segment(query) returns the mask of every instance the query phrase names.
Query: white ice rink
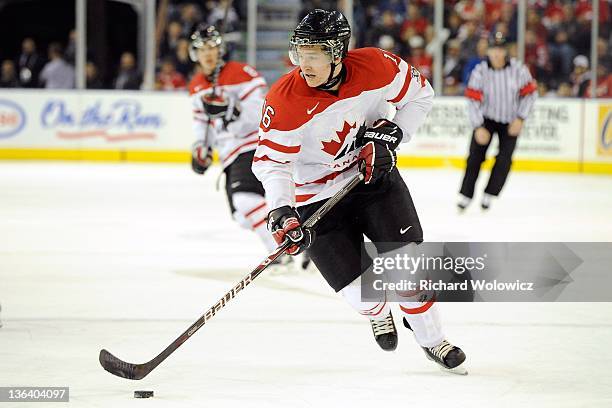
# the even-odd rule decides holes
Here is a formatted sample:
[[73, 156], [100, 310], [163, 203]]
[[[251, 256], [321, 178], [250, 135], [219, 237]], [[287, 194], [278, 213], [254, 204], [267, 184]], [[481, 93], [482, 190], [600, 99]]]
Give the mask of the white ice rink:
[[[383, 353], [373, 340], [369, 323], [329, 289], [317, 273], [300, 272], [297, 276], [270, 276], [265, 273], [143, 381], [119, 379], [104, 371], [97, 361], [101, 347], [130, 362], [143, 362], [153, 358], [218, 298], [262, 259], [264, 251], [254, 235], [244, 232], [231, 221], [224, 194], [213, 189], [218, 168], [199, 178], [186, 165], [0, 163], [0, 300], [4, 327], [0, 329], [0, 386], [70, 386], [70, 407], [450, 407], [612, 407], [612, 303], [509, 303], [441, 304], [448, 339], [465, 349], [470, 374], [464, 377], [444, 374], [428, 361], [407, 330], [400, 326], [400, 344], [396, 353]], [[501, 200], [485, 215], [475, 206], [462, 216], [456, 214], [454, 203], [461, 173], [453, 170], [404, 170], [428, 241], [612, 241], [612, 177], [569, 174], [512, 173]], [[134, 400], [133, 390], [154, 390], [154, 399]], [[0, 403], [0, 407], [40, 407], [46, 404]]]

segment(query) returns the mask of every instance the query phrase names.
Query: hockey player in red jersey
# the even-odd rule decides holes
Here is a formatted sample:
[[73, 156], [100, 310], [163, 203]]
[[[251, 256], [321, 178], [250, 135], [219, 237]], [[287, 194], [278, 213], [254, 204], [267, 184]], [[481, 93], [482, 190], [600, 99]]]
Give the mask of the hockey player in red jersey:
[[[360, 277], [369, 265], [362, 265], [361, 246], [365, 237], [369, 238], [383, 255], [395, 251], [414, 252], [414, 247], [423, 240], [422, 229], [409, 191], [396, 167], [396, 150], [400, 143], [408, 141], [425, 119], [433, 103], [433, 89], [420, 73], [396, 55], [376, 48], [365, 48], [349, 51], [350, 27], [345, 17], [337, 11], [313, 10], [299, 23], [290, 40], [290, 59], [298, 67], [278, 80], [270, 89], [263, 106], [258, 145], [253, 162], [253, 171], [264, 186], [269, 209], [268, 228], [279, 244], [287, 238], [294, 243], [287, 252], [296, 254], [306, 250], [330, 286], [341, 293], [352, 307], [369, 318], [376, 341], [384, 350], [394, 350], [397, 345], [397, 333], [389, 303], [384, 299], [379, 302], [364, 302], [361, 298]], [[457, 373], [466, 373], [462, 365], [466, 357], [461, 349], [449, 343], [442, 332], [435, 300], [422, 294], [405, 294], [399, 305], [404, 325], [413, 331], [417, 341], [428, 357], [445, 369]], [[353, 190], [322, 219], [312, 232], [300, 224], [359, 172], [361, 166], [365, 175], [365, 182]]]
[[[276, 244], [266, 229], [265, 219], [269, 210], [265, 203], [263, 186], [252, 173], [251, 165], [258, 138], [258, 128], [266, 87], [266, 83], [256, 70], [248, 65], [234, 61], [224, 62], [225, 46], [223, 38], [214, 26], [200, 25], [191, 37], [190, 56], [193, 61], [199, 63], [202, 71], [194, 76], [189, 86], [193, 111], [193, 127], [197, 140], [192, 147], [192, 169], [199, 174], [204, 174], [212, 162], [212, 150], [216, 149], [226, 177], [226, 191], [229, 204], [234, 219], [243, 227], [256, 232], [268, 250], [274, 250]], [[217, 79], [213, 93], [214, 75]], [[218, 62], [221, 68], [216, 72]]]

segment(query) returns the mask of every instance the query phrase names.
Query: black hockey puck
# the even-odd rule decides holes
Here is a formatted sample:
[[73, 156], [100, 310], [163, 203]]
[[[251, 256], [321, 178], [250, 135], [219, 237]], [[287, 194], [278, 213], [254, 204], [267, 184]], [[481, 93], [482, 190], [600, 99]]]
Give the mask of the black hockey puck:
[[134, 391], [134, 398], [150, 398], [154, 396], [154, 392], [152, 391]]

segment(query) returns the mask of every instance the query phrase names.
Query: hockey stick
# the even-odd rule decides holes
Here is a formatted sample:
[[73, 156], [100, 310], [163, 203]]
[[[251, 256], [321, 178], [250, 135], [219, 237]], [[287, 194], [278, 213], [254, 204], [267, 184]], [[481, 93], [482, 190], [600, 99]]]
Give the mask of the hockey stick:
[[[159, 354], [153, 359], [148, 362], [141, 364], [128, 363], [116, 357], [105, 349], [101, 350], [99, 356], [100, 363], [104, 369], [114, 375], [128, 379], [139, 380], [146, 376], [169, 356], [206, 323], [242, 290], [252, 283], [274, 260], [283, 255], [290, 245], [287, 240], [273, 252], [251, 272], [247, 275], [210, 308], [194, 323]], [[347, 194], [365, 178], [361, 172], [350, 179], [349, 183], [323, 204], [303, 225], [308, 228], [312, 227], [340, 201]]]

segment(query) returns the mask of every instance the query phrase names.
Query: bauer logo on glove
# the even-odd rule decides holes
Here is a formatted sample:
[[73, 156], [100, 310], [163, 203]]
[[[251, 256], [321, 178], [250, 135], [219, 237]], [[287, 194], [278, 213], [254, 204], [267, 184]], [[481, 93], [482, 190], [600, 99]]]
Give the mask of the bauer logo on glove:
[[390, 172], [395, 168], [397, 160], [395, 151], [403, 137], [403, 132], [396, 124], [385, 119], [380, 119], [375, 122], [373, 126], [367, 129], [362, 136], [360, 143], [363, 147], [359, 155], [360, 165], [360, 169], [365, 175], [364, 183], [369, 184], [375, 182]]

